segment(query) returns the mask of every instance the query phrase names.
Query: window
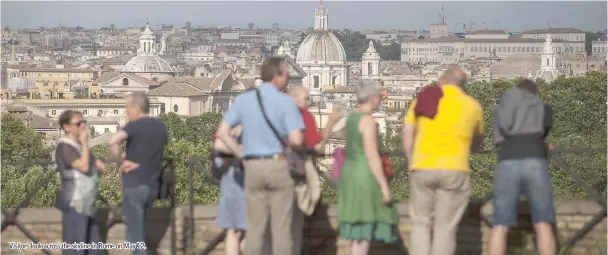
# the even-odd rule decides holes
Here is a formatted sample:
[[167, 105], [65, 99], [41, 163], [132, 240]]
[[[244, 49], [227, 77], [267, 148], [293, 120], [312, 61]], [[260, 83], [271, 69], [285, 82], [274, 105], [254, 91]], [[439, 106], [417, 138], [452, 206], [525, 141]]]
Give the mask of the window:
[[86, 110], [84, 110], [82, 111], [83, 115], [87, 115], [88, 113], [88, 111]]
[[113, 110], [114, 115], [115, 114], [118, 114], [118, 110]]
[[337, 76], [332, 76], [332, 85], [336, 85]]
[[98, 110], [98, 116], [101, 116], [103, 114], [103, 110]]
[[123, 78], [122, 83], [122, 85], [127, 86], [129, 85], [129, 80], [127, 78]]
[[372, 71], [373, 67], [371, 62], [368, 62], [368, 75], [372, 75]]
[[173, 108], [174, 113], [175, 112], [178, 112], [178, 106], [176, 103]]
[[314, 88], [319, 88], [319, 77], [317, 76], [315, 76], [313, 77], [314, 81]]
[[56, 110], [52, 110], [51, 113], [51, 115], [56, 115]]

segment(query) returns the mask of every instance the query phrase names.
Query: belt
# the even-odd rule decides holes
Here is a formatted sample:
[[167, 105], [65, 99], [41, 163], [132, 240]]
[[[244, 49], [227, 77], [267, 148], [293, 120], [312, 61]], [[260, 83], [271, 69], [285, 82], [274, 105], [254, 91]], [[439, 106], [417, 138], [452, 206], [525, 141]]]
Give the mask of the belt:
[[244, 159], [247, 160], [256, 160], [273, 159], [283, 159], [285, 158], [283, 154], [274, 154], [274, 155], [256, 156], [245, 156]]

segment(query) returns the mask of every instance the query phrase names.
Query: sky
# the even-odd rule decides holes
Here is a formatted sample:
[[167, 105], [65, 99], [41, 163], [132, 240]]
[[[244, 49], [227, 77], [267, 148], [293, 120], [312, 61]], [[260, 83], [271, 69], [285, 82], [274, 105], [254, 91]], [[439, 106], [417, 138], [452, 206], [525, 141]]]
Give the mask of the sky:
[[[261, 28], [270, 28], [274, 22], [282, 28], [299, 29], [314, 26], [314, 11], [320, 4], [316, 1], [208, 1], [204, 2], [140, 1], [1, 1], [1, 27], [22, 28], [55, 27], [61, 23], [66, 26], [79, 26], [87, 28], [96, 28], [113, 24], [117, 27], [143, 26], [148, 18], [152, 27], [164, 24], [171, 24], [181, 27], [188, 21], [194, 26], [227, 25], [246, 27], [250, 22]], [[502, 29], [512, 32], [550, 27], [572, 27], [587, 31], [604, 31], [607, 27], [607, 1], [538, 1], [532, 2], [510, 1], [501, 2], [495, 1], [440, 2], [382, 1], [327, 1], [323, 2], [329, 13], [329, 28], [334, 29], [398, 29], [411, 30], [428, 29], [428, 24], [439, 22], [439, 14], [443, 4], [450, 32], [463, 32], [462, 24], [474, 23], [474, 29]]]

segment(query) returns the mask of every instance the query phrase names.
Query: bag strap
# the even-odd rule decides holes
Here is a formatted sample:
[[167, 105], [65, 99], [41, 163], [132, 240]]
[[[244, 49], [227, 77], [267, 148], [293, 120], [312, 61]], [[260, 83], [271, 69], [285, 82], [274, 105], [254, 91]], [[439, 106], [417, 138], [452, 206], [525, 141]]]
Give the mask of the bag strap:
[[272, 124], [269, 119], [265, 111], [265, 109], [262, 103], [261, 95], [259, 90], [257, 87], [255, 90], [258, 103], [261, 110], [263, 116], [266, 122], [273, 132], [277, 138], [281, 143], [283, 147], [287, 148], [287, 144], [285, 142], [281, 137], [276, 129]]

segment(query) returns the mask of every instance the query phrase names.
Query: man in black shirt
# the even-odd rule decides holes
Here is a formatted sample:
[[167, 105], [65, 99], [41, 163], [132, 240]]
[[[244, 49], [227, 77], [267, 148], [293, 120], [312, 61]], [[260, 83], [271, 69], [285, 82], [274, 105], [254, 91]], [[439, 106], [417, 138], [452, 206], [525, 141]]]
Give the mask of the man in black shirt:
[[[126, 99], [126, 110], [129, 121], [125, 127], [114, 135], [110, 141], [110, 151], [116, 158], [120, 153], [120, 144], [126, 140], [126, 152], [121, 154], [123, 162], [121, 168], [123, 175], [123, 212], [127, 226], [126, 235], [129, 243], [145, 242], [144, 226], [146, 211], [158, 197], [160, 181], [162, 170], [162, 161], [165, 148], [167, 144], [167, 131], [163, 123], [156, 119], [148, 116], [149, 106], [149, 101], [146, 95], [142, 93], [131, 94]], [[138, 250], [144, 255], [144, 251]]]
[[547, 160], [549, 145], [544, 142], [552, 125], [553, 112], [551, 107], [541, 101], [537, 94], [537, 86], [533, 81], [524, 79], [514, 88], [504, 93], [495, 109], [493, 128], [493, 141], [498, 153], [498, 160], [493, 191], [493, 228], [490, 236], [488, 254], [493, 255], [503, 255], [506, 251], [506, 241], [509, 228], [517, 225], [517, 216], [520, 193], [524, 195], [528, 201], [537, 238], [538, 253], [542, 255], [555, 254], [555, 238], [552, 231], [551, 223], [555, 222], [555, 215], [553, 205], [552, 189]]

